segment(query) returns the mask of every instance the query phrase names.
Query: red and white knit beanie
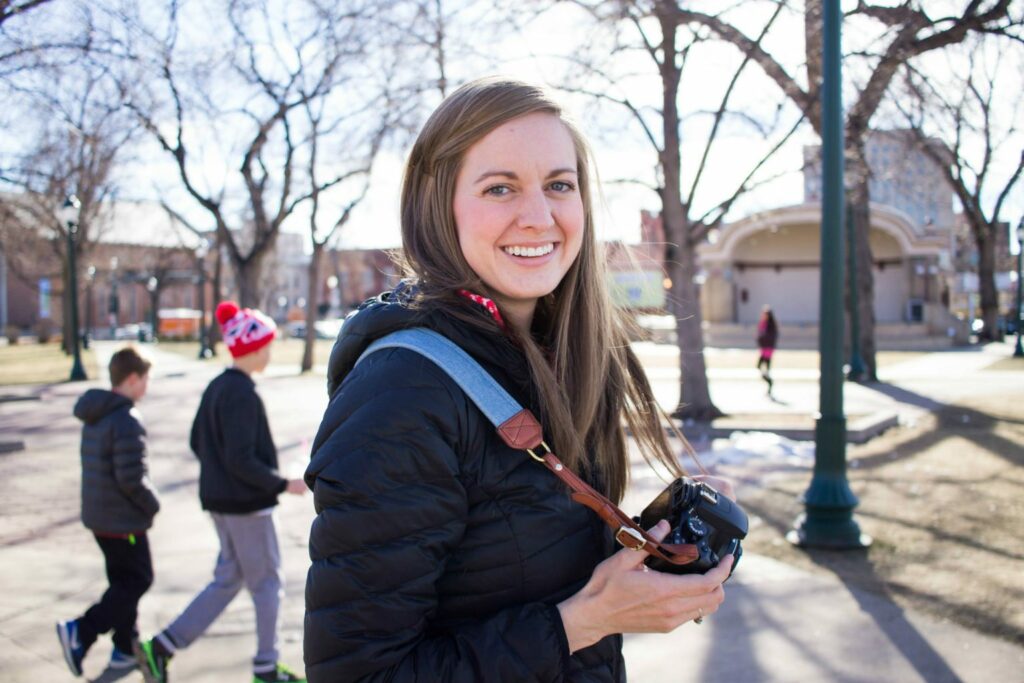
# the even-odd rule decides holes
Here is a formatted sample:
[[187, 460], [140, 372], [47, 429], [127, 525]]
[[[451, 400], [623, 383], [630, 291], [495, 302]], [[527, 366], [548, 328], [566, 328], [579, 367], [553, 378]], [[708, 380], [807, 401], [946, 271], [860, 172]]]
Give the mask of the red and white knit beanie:
[[241, 310], [235, 301], [224, 301], [217, 306], [216, 316], [221, 328], [223, 340], [233, 357], [237, 358], [256, 351], [270, 343], [275, 338], [276, 326], [274, 321], [258, 310], [246, 308]]

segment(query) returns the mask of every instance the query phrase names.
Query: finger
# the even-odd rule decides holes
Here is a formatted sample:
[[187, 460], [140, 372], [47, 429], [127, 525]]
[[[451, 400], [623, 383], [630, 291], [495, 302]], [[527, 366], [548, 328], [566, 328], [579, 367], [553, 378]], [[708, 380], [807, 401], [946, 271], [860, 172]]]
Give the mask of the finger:
[[659, 521], [656, 525], [647, 530], [647, 533], [653, 538], [659, 542], [665, 538], [671, 530], [671, 524], [665, 519]]
[[[649, 552], [640, 552], [627, 548], [621, 548], [615, 556], [617, 563], [621, 563], [626, 568], [639, 568], [645, 559], [649, 556]], [[659, 543], [671, 530], [670, 524], [665, 520], [661, 520], [655, 526], [650, 528], [647, 533]]]
[[734, 560], [733, 554], [728, 554], [722, 558], [717, 566], [704, 574], [704, 578], [708, 580], [708, 592], [714, 591], [717, 588], [729, 577]]

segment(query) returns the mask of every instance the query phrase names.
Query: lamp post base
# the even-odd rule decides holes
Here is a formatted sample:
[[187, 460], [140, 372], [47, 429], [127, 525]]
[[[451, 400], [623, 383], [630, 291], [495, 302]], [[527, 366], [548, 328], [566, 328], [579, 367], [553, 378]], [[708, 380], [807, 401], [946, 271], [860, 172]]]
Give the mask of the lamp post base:
[[69, 379], [69, 381], [83, 381], [88, 379], [80, 359], [76, 353], [73, 363]]
[[805, 514], [801, 514], [795, 521], [793, 529], [786, 533], [786, 540], [795, 546], [807, 548], [817, 548], [839, 550], [863, 549], [869, 547], [873, 540], [871, 536], [861, 533], [858, 524], [851, 518], [840, 524], [822, 524], [820, 519], [809, 523]]
[[859, 502], [849, 487], [845, 476], [820, 474], [814, 476], [810, 486], [804, 496], [805, 512], [796, 519], [792, 530], [785, 535], [789, 542], [800, 547], [811, 547], [831, 549], [856, 549], [869, 547], [873, 538], [863, 533], [853, 515], [853, 510]]

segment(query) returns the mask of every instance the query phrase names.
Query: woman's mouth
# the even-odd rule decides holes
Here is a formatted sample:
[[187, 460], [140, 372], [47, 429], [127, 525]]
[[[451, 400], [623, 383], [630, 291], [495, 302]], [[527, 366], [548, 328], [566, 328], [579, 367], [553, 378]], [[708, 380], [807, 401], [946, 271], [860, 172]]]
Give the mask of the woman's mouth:
[[515, 245], [502, 247], [504, 252], [512, 256], [530, 258], [534, 258], [544, 256], [552, 252], [556, 246], [553, 242], [541, 245], [533, 246], [525, 246]]

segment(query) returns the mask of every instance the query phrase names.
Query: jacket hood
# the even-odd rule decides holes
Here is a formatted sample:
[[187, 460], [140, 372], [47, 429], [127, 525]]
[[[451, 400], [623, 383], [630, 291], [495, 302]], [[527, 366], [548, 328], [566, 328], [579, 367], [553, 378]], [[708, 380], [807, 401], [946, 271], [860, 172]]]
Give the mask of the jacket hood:
[[108, 415], [124, 406], [132, 407], [133, 403], [129, 398], [111, 391], [102, 389], [89, 389], [77, 401], [74, 408], [74, 416], [87, 424], [94, 424]]
[[454, 305], [465, 306], [457, 312], [472, 319], [479, 318], [480, 325], [470, 325], [453, 315], [453, 311], [439, 304], [419, 306], [414, 303], [415, 289], [406, 282], [393, 289], [365, 302], [346, 318], [332, 351], [328, 365], [328, 392], [331, 397], [352, 369], [362, 353], [373, 341], [395, 331], [412, 327], [424, 327], [440, 333], [457, 344], [486, 367], [496, 367], [529, 394], [529, 372], [524, 355], [512, 338], [500, 329], [483, 307], [467, 299]]

